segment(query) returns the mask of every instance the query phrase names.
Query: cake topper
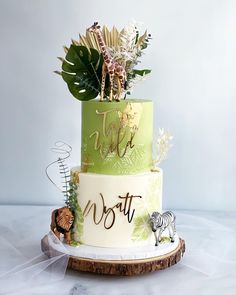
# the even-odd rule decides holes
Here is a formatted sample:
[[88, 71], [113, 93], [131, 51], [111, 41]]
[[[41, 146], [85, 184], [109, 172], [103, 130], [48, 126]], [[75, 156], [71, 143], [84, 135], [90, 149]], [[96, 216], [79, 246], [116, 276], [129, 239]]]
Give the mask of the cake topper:
[[144, 52], [148, 45], [152, 36], [145, 31], [142, 35], [136, 23], [130, 24], [120, 31], [114, 27], [110, 31], [106, 26], [100, 27], [96, 21], [90, 28], [86, 30], [86, 35], [79, 35], [79, 40], [73, 40], [69, 48], [64, 45], [64, 50], [66, 54], [65, 58], [61, 57], [57, 58], [62, 62], [62, 70], [54, 72], [60, 75], [67, 84], [69, 90], [74, 97], [82, 101], [94, 99], [100, 96], [101, 102], [104, 98], [109, 101], [115, 100], [119, 101], [121, 97], [125, 98], [127, 94], [131, 94], [133, 87], [138, 81], [142, 79], [152, 71], [148, 69], [136, 69]]
[[125, 89], [126, 79], [126, 72], [124, 67], [112, 57], [110, 52], [109, 49], [105, 43], [102, 33], [98, 24], [98, 22], [94, 22], [94, 23], [91, 27], [87, 29], [90, 32], [94, 33], [97, 38], [98, 43], [100, 47], [101, 53], [103, 57], [102, 76], [101, 88], [100, 101], [103, 101], [104, 97], [104, 93], [106, 77], [107, 73], [109, 76], [110, 89], [109, 92], [109, 101], [113, 101], [113, 93], [114, 81], [115, 77], [117, 79], [118, 91], [116, 100], [120, 102], [120, 97], [123, 93]]
[[[65, 161], [69, 158], [72, 150], [71, 146], [61, 141], [59, 141], [55, 143], [53, 148], [51, 148], [51, 151], [60, 155], [56, 160], [47, 165], [46, 170], [45, 168], [46, 175], [50, 181], [51, 182], [52, 182], [54, 186], [62, 192], [65, 198], [65, 203], [68, 207], [69, 206], [69, 202], [70, 192], [69, 193], [70, 187], [70, 180], [71, 176], [70, 175], [70, 171]], [[60, 188], [53, 180], [50, 176], [49, 173], [49, 168], [57, 163], [59, 169], [59, 173], [61, 177], [62, 182], [62, 186]]]
[[[161, 214], [158, 212], [153, 212], [151, 215], [149, 220], [151, 228], [155, 236], [155, 240], [156, 240], [155, 246], [159, 246], [158, 245], [161, 240], [161, 236], [165, 229], [168, 229], [170, 240], [171, 238], [171, 242], [173, 242], [175, 241], [174, 236], [176, 231], [175, 226], [175, 220], [176, 218], [173, 212], [169, 211], [167, 211], [162, 214]], [[158, 235], [157, 233], [158, 231]]]
[[62, 233], [64, 236], [65, 242], [68, 244], [72, 244], [71, 230], [73, 225], [74, 219], [74, 215], [71, 209], [67, 207], [63, 207], [63, 208], [56, 209], [52, 212], [51, 219], [51, 223], [50, 228], [51, 230], [56, 236], [59, 240]]
[[[73, 225], [75, 218], [75, 214], [71, 205], [71, 199], [72, 195], [71, 186], [71, 176], [70, 171], [65, 161], [69, 158], [72, 150], [71, 146], [61, 141], [59, 141], [55, 143], [55, 146], [50, 150], [60, 155], [56, 160], [49, 164], [46, 168], [46, 174], [48, 178], [63, 194], [65, 198], [65, 202], [66, 206], [58, 209], [56, 209], [52, 212], [50, 230], [55, 234], [58, 239], [60, 239], [61, 234], [64, 235], [65, 242], [68, 244], [73, 244], [72, 233], [71, 233]], [[62, 187], [56, 184], [49, 175], [49, 167], [55, 164], [59, 165], [58, 166], [60, 175], [62, 179]]]

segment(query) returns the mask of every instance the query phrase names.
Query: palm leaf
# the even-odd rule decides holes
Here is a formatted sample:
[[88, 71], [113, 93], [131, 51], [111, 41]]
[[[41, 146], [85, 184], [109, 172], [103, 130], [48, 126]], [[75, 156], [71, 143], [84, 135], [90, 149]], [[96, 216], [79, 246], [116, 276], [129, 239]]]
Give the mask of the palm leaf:
[[113, 27], [110, 33], [111, 42], [111, 46], [115, 47], [119, 45], [119, 34], [120, 34], [117, 29], [116, 27]]
[[86, 39], [87, 38], [81, 35], [79, 35], [80, 39], [78, 43], [79, 43], [79, 46], [85, 46], [88, 50], [91, 46], [89, 45], [89, 41]]
[[109, 47], [111, 47], [110, 37], [110, 33], [108, 28], [105, 26], [104, 25], [102, 31], [105, 44]]

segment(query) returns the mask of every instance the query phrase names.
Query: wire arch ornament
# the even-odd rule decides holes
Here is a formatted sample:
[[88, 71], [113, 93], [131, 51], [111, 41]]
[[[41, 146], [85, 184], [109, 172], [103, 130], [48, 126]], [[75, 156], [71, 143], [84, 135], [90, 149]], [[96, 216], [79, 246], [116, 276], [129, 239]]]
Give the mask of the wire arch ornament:
[[[70, 187], [71, 175], [70, 170], [67, 164], [66, 165], [66, 160], [71, 156], [72, 148], [71, 146], [66, 143], [62, 141], [56, 141], [53, 147], [49, 149], [54, 153], [58, 154], [59, 156], [57, 159], [46, 166], [45, 171], [47, 177], [52, 184], [64, 195], [65, 199], [65, 203], [67, 207], [69, 207]], [[56, 184], [56, 183], [49, 174], [49, 168], [57, 163], [58, 167], [62, 185], [62, 187]]]

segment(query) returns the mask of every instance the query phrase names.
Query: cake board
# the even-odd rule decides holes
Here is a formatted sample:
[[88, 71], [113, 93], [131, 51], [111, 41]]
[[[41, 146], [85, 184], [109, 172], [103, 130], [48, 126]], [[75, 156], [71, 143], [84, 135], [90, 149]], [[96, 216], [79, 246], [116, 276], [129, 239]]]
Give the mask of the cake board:
[[[162, 270], [174, 265], [180, 261], [185, 251], [185, 241], [179, 237], [177, 247], [173, 250], [169, 252], [162, 255], [155, 256], [141, 259], [121, 259], [117, 260], [109, 259], [92, 259], [88, 257], [82, 257], [69, 254], [69, 259], [67, 267], [68, 269], [72, 269], [77, 271], [88, 272], [99, 274], [109, 275], [126, 276], [131, 276], [143, 274], [156, 271]], [[49, 257], [61, 254], [63, 254], [56, 249], [56, 247], [49, 245], [47, 235], [41, 241], [41, 247], [43, 252]]]

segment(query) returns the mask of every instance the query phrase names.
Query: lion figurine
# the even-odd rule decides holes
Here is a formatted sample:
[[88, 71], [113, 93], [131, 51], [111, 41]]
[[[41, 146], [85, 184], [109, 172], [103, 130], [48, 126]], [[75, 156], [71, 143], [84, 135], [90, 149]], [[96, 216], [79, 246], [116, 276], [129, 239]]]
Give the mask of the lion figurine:
[[72, 243], [71, 234], [71, 228], [73, 224], [74, 220], [74, 216], [70, 208], [66, 207], [65, 207], [54, 210], [52, 213], [51, 219], [51, 223], [50, 227], [53, 232], [60, 241], [60, 234], [63, 234], [64, 236], [65, 241], [67, 244], [71, 244]]

